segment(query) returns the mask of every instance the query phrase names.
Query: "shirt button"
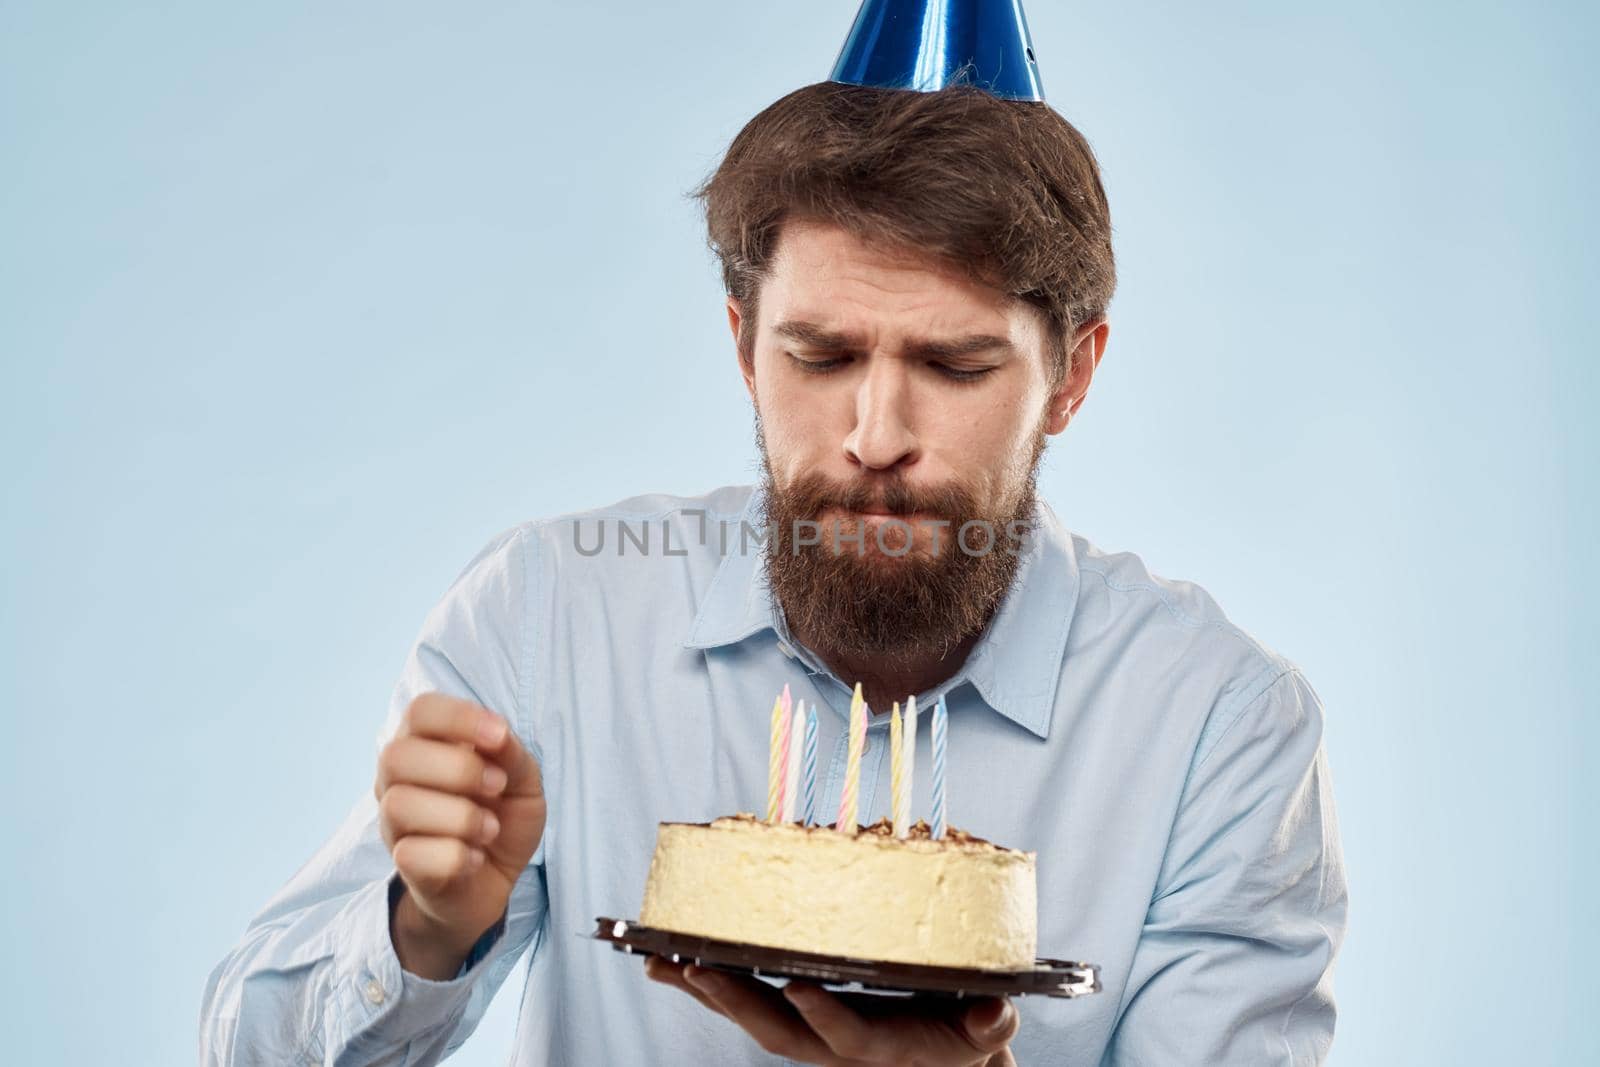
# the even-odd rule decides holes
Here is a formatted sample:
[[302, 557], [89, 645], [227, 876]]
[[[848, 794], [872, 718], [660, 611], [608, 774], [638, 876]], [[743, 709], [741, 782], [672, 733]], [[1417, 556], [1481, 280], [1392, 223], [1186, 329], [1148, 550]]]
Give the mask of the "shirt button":
[[374, 1005], [381, 1005], [386, 997], [386, 993], [380, 982], [375, 978], [370, 978], [365, 985], [364, 990], [367, 1000]]

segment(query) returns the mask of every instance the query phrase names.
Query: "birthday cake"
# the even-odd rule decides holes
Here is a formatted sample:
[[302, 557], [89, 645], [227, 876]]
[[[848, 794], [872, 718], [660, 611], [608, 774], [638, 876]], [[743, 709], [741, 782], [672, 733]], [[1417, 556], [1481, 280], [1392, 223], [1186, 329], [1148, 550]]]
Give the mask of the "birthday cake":
[[850, 834], [827, 826], [761, 820], [742, 813], [706, 824], [661, 823], [639, 917], [642, 925], [721, 940], [865, 960], [1008, 971], [1028, 970], [1036, 959], [1036, 854], [1004, 848], [950, 827], [936, 840], [925, 821], [912, 823], [906, 836], [896, 837], [887, 818]]

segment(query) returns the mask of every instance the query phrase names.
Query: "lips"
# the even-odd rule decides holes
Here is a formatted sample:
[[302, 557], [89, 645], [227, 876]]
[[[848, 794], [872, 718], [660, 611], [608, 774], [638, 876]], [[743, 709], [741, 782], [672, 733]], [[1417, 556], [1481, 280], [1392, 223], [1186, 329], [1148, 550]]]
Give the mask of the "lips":
[[940, 517], [937, 513], [923, 510], [907, 512], [894, 512], [878, 507], [855, 508], [843, 503], [830, 503], [815, 514], [816, 521], [852, 522], [875, 528], [895, 521], [918, 529], [925, 524], [939, 521]]
[[853, 509], [840, 505], [835, 505], [836, 509], [847, 514], [858, 516], [863, 518], [884, 520], [889, 519], [899, 519], [907, 522], [928, 518], [928, 514], [923, 512], [893, 512], [875, 508]]
[[862, 522], [871, 523], [902, 522], [911, 527], [930, 520], [931, 516], [923, 512], [907, 512], [907, 514], [894, 514], [894, 512], [849, 512], [857, 517], [861, 518]]

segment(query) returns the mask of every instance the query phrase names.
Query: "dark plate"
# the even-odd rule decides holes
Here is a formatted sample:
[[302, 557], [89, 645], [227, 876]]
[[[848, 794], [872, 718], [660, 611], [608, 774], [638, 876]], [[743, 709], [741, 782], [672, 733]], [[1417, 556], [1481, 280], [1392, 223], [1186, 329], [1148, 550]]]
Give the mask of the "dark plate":
[[757, 976], [794, 978], [841, 988], [842, 992], [959, 997], [975, 995], [1040, 995], [1069, 998], [1100, 992], [1099, 965], [1040, 958], [1030, 970], [1007, 972], [861, 960], [716, 940], [643, 926], [627, 920], [598, 917], [594, 939], [610, 942], [616, 951], [664, 957], [674, 962]]

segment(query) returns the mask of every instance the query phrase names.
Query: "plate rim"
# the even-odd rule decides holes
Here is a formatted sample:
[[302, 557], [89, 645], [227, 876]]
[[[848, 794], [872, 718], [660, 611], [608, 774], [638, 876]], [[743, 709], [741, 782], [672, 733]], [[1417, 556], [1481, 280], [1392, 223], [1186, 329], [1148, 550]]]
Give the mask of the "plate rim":
[[793, 978], [873, 992], [959, 996], [973, 995], [1043, 995], [1069, 999], [1102, 992], [1099, 964], [1038, 957], [1033, 968], [1019, 972], [945, 967], [827, 955], [724, 940], [647, 926], [634, 920], [597, 916], [595, 930], [589, 938], [611, 944], [617, 951], [638, 955], [653, 955], [756, 976]]

